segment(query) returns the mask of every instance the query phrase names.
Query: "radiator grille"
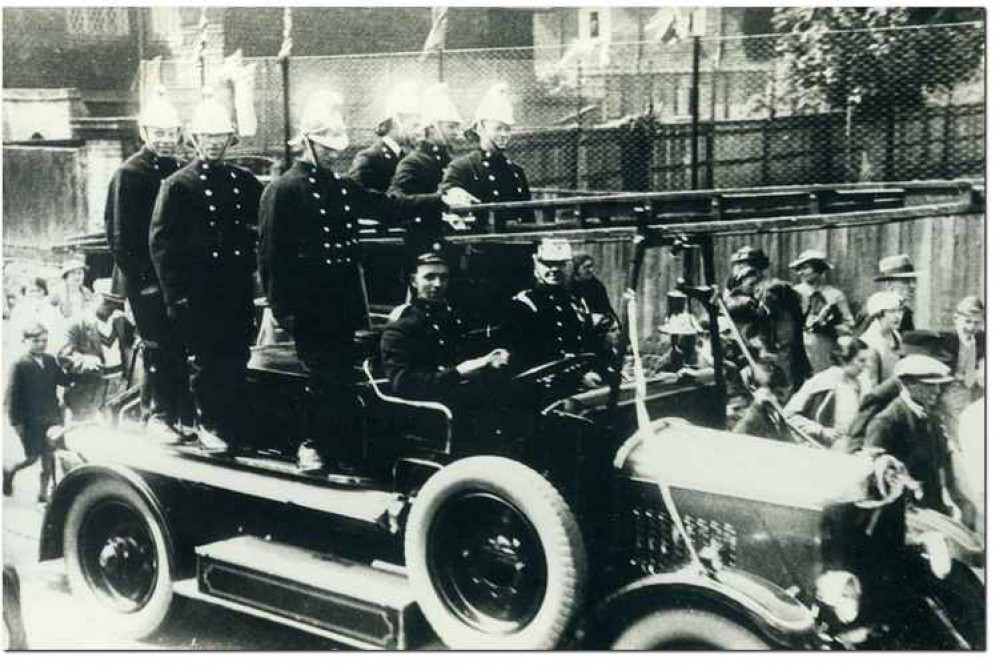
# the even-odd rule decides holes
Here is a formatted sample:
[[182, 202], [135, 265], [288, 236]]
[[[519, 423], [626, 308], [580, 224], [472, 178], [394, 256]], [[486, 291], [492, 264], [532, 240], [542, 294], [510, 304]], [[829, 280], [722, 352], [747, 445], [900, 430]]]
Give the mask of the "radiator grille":
[[[686, 546], [667, 513], [656, 509], [636, 507], [631, 509], [631, 522], [633, 531], [631, 564], [650, 574], [669, 570], [687, 561]], [[683, 521], [698, 553], [710, 546], [718, 548], [722, 564], [728, 567], [736, 566], [738, 536], [734, 526], [726, 522], [683, 514]]]

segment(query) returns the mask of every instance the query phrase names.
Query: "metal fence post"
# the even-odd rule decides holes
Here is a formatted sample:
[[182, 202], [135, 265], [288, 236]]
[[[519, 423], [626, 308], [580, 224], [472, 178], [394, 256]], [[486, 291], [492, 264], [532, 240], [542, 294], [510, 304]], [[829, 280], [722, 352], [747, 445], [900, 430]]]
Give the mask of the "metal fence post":
[[691, 189], [699, 189], [699, 138], [700, 130], [699, 125], [700, 49], [700, 36], [694, 36], [693, 44], [692, 86], [690, 100], [691, 130], [691, 175], [690, 179]]

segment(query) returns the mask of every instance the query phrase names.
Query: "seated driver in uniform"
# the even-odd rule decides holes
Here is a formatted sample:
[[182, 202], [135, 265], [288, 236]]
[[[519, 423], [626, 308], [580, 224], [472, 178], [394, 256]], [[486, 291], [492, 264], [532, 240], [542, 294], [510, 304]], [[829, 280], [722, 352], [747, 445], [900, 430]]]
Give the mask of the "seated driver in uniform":
[[603, 384], [601, 375], [608, 375], [608, 352], [593, 324], [593, 316], [585, 302], [573, 295], [566, 286], [566, 268], [573, 255], [569, 241], [557, 238], [546, 238], [541, 241], [534, 256], [534, 270], [535, 286], [514, 296], [504, 333], [511, 350], [511, 363], [517, 372], [584, 353], [595, 353], [601, 360], [598, 367], [584, 375], [582, 384], [591, 389]]
[[459, 351], [466, 334], [465, 324], [447, 299], [449, 272], [442, 241], [435, 241], [429, 250], [416, 258], [410, 277], [412, 301], [398, 307], [393, 313], [381, 339], [381, 353], [384, 370], [394, 394], [406, 399], [451, 402], [466, 388], [467, 380], [484, 378], [507, 365], [510, 356], [506, 350], [499, 348], [479, 357], [460, 361]]

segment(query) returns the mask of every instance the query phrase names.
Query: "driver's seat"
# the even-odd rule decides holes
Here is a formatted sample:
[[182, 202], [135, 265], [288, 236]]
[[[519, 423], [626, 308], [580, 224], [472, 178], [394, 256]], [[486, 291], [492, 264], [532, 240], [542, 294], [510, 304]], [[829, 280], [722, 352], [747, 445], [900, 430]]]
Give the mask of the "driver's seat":
[[385, 438], [393, 438], [419, 448], [432, 450], [448, 456], [452, 454], [454, 426], [454, 414], [448, 406], [438, 402], [411, 400], [391, 395], [387, 391], [389, 383], [388, 379], [375, 377], [374, 364], [371, 358], [366, 358], [362, 367], [367, 382], [372, 390], [377, 401], [377, 413], [383, 417], [377, 424], [373, 424]]

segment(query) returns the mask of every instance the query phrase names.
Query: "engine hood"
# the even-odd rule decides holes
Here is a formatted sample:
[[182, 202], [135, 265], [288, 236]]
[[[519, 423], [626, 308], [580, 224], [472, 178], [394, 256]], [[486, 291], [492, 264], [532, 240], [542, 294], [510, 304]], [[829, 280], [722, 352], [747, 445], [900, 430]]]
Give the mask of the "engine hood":
[[652, 422], [650, 439], [645, 439], [640, 432], [629, 438], [618, 452], [615, 464], [628, 476], [667, 485], [675, 489], [686, 489], [762, 502], [819, 510], [833, 504], [872, 499], [874, 495], [870, 487], [873, 468], [872, 459], [862, 455], [853, 455], [695, 426], [681, 419], [667, 418]]

